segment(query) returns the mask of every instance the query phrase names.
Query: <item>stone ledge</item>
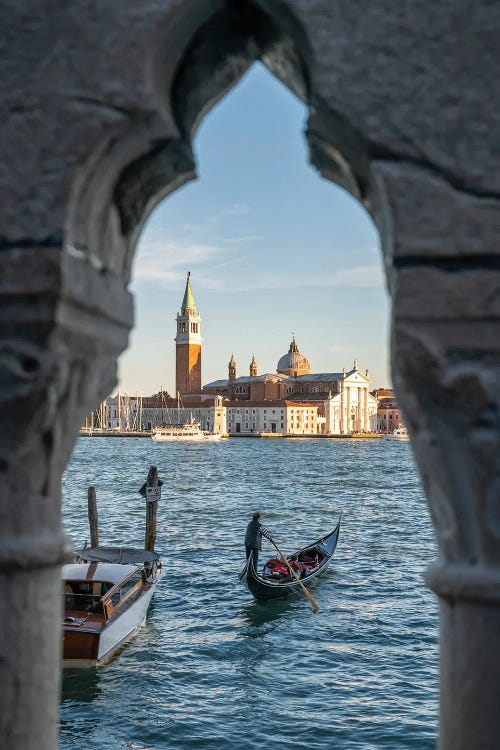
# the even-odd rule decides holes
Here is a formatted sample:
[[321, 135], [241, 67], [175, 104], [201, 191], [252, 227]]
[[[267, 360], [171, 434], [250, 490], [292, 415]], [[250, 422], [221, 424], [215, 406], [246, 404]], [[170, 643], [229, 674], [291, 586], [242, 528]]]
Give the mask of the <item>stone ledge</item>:
[[430, 565], [424, 575], [425, 582], [430, 589], [440, 597], [450, 600], [478, 601], [487, 603], [498, 604], [500, 600], [500, 568], [494, 568], [483, 566], [438, 562]]
[[0, 572], [4, 574], [16, 570], [30, 570], [57, 566], [71, 561], [73, 546], [70, 538], [62, 532], [53, 535], [45, 534], [23, 534], [0, 538]]
[[468, 320], [479, 319], [500, 320], [500, 269], [485, 270], [480, 268], [476, 270], [449, 271], [432, 267], [432, 260], [428, 266], [398, 269], [393, 271], [393, 303], [398, 318], [421, 318], [441, 320]]
[[61, 284], [61, 247], [14, 247], [0, 251], [0, 295], [12, 295], [57, 294]]
[[500, 197], [481, 197], [456, 189], [431, 169], [404, 161], [388, 161], [380, 160], [372, 163], [374, 177], [385, 197], [392, 224], [392, 247], [385, 248], [387, 262], [408, 257], [433, 259], [484, 256], [500, 257], [498, 238], [500, 227]]
[[18, 315], [20, 320], [42, 320], [56, 319], [61, 316], [57, 311], [68, 307], [72, 308], [72, 315], [63, 315], [67, 324], [74, 315], [76, 320], [79, 315], [94, 321], [95, 329], [93, 335], [101, 329], [99, 323], [110, 322], [120, 329], [125, 337], [133, 324], [133, 299], [122, 278], [108, 270], [95, 268], [86, 256], [78, 257], [58, 248], [30, 248], [12, 248], [0, 252], [0, 297], [4, 297], [2, 305], [2, 317], [12, 322]]

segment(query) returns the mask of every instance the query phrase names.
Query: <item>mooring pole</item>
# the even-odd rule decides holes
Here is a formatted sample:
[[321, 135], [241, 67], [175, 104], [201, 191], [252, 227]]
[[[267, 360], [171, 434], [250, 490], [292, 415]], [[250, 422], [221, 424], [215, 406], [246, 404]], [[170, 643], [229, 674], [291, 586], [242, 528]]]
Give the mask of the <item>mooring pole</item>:
[[98, 514], [97, 510], [96, 493], [94, 485], [88, 488], [88, 514], [90, 533], [90, 546], [93, 548], [98, 548], [99, 544]]
[[158, 470], [156, 466], [151, 466], [149, 470], [146, 482], [146, 521], [145, 544], [145, 549], [149, 551], [154, 552], [156, 537], [157, 511], [158, 505], [158, 498], [154, 495], [154, 499], [150, 495], [155, 493], [148, 493], [148, 488], [159, 488]]

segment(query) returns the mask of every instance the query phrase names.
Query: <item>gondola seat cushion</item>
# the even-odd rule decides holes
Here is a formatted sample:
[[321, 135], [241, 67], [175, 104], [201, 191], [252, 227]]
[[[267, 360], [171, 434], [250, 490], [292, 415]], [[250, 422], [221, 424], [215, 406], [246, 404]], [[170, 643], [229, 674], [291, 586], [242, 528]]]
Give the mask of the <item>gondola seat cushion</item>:
[[288, 574], [288, 569], [286, 565], [282, 561], [278, 559], [271, 559], [267, 561], [267, 562], [265, 567], [269, 569], [273, 574], [277, 574], [285, 576]]
[[[265, 567], [269, 569], [273, 575], [288, 576], [289, 572], [288, 566], [279, 559], [274, 558], [267, 561]], [[301, 563], [294, 560], [290, 561], [290, 565], [295, 572], [300, 576], [303, 572], [305, 570], [305, 566]]]

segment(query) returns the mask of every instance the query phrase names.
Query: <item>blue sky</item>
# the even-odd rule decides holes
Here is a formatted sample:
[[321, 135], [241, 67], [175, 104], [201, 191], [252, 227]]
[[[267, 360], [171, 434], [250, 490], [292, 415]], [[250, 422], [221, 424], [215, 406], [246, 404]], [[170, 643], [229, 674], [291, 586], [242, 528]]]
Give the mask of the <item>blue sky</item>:
[[187, 271], [191, 271], [192, 288], [202, 320], [202, 366], [204, 383], [227, 376], [227, 363], [234, 352], [239, 375], [246, 375], [254, 353], [260, 372], [274, 372], [294, 333], [301, 352], [308, 357], [313, 372], [327, 372], [350, 368], [355, 357], [361, 369], [369, 368], [374, 387], [390, 384], [388, 361], [388, 298], [384, 283], [377, 231], [365, 210], [342, 189], [321, 178], [308, 163], [305, 138], [306, 112], [304, 104], [257, 63], [231, 92], [205, 117], [194, 141], [198, 178], [164, 200], [151, 215], [141, 236], [136, 255], [131, 286], [136, 302], [136, 324], [128, 351], [119, 360], [120, 389], [129, 393], [154, 393], [161, 386], [173, 393], [175, 389], [175, 318], [183, 296]]

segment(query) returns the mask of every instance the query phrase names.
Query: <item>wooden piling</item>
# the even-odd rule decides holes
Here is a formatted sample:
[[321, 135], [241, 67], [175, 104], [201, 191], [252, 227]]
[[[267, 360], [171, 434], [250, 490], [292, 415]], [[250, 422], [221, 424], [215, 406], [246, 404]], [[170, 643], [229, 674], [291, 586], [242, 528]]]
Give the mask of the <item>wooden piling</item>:
[[[146, 501], [146, 521], [145, 544], [145, 549], [149, 551], [154, 552], [156, 537], [157, 513], [158, 501]], [[149, 470], [146, 482], [146, 487], [158, 487], [158, 471], [156, 466], [151, 466]], [[147, 489], [146, 491], [146, 499], [147, 497]]]
[[98, 513], [97, 510], [96, 493], [94, 485], [88, 488], [88, 514], [90, 533], [90, 546], [96, 549], [99, 545]]

